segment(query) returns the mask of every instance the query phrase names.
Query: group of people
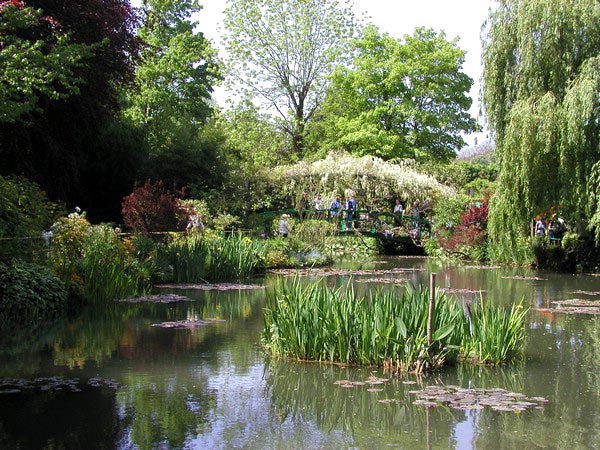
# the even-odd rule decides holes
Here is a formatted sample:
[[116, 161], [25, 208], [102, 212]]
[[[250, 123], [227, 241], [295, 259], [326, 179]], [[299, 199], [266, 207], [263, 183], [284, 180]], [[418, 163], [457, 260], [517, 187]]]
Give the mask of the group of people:
[[539, 237], [544, 236], [548, 236], [552, 240], [560, 240], [566, 230], [566, 225], [563, 218], [553, 214], [550, 220], [546, 221], [540, 216], [537, 216], [535, 220], [535, 235]]

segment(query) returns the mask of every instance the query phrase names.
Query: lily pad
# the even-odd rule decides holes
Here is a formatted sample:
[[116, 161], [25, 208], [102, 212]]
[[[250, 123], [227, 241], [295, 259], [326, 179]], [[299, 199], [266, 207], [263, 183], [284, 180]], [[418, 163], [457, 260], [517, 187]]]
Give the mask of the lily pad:
[[600, 291], [590, 291], [580, 290], [576, 290], [571, 292], [574, 294], [579, 294], [591, 296], [600, 296]]
[[179, 295], [171, 294], [166, 294], [162, 295], [157, 295], [145, 296], [123, 299], [115, 300], [120, 302], [135, 303], [140, 303], [144, 302], [153, 303], [170, 303], [186, 301], [193, 301], [191, 298]]
[[358, 270], [346, 269], [318, 268], [313, 268], [309, 269], [273, 269], [268, 272], [284, 276], [341, 276], [364, 275], [375, 275], [392, 274], [409, 273], [417, 271], [424, 271], [424, 268], [403, 268], [383, 269], [379, 270], [375, 269], [356, 269]]
[[600, 307], [600, 301], [593, 300], [575, 299], [555, 301], [551, 303], [561, 306], [560, 307], [564, 306], [575, 307]]
[[164, 322], [156, 324], [151, 324], [154, 326], [163, 328], [186, 329], [193, 329], [213, 324], [220, 322], [225, 322], [225, 320], [212, 318], [208, 318], [203, 320], [197, 319], [189, 319], [178, 321], [168, 322]]
[[552, 313], [575, 314], [579, 314], [596, 315], [600, 314], [600, 307], [575, 307], [565, 306], [558, 308], [536, 308], [537, 311], [544, 312]]
[[408, 281], [407, 279], [387, 278], [364, 278], [362, 279], [356, 279], [355, 282], [362, 283], [370, 283], [391, 284], [403, 284], [407, 282]]
[[544, 278], [532, 276], [503, 276], [499, 278], [506, 279], [524, 280], [541, 281], [547, 281], [547, 278]]
[[440, 290], [450, 293], [459, 294], [479, 294], [483, 292], [487, 292], [484, 290], [475, 290], [460, 288], [441, 288]]
[[541, 402], [548, 402], [542, 397], [533, 397], [529, 398], [524, 394], [515, 392], [511, 392], [500, 388], [488, 389], [467, 389], [454, 386], [429, 386], [421, 390], [408, 392], [417, 396], [417, 400], [413, 403], [416, 405], [426, 405], [430, 402], [441, 404], [447, 404], [451, 408], [461, 410], [479, 410], [489, 407], [495, 411], [515, 412], [518, 413], [523, 412], [532, 407], [538, 408]]
[[201, 290], [208, 291], [215, 290], [219, 291], [238, 290], [263, 289], [265, 286], [257, 285], [252, 285], [229, 283], [222, 283], [218, 284], [163, 284], [154, 286], [157, 288], [174, 289], [197, 290]]

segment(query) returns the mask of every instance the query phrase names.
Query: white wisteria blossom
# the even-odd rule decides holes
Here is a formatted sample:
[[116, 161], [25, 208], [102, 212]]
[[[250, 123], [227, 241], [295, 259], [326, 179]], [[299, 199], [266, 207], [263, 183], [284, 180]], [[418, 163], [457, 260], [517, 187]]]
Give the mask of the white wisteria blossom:
[[355, 157], [345, 153], [331, 153], [326, 158], [311, 163], [304, 161], [288, 166], [280, 166], [274, 170], [274, 179], [289, 198], [295, 208], [302, 209], [308, 205], [313, 195], [320, 193], [327, 201], [337, 196], [342, 197], [347, 190], [352, 190], [361, 206], [379, 210], [388, 209], [390, 200], [399, 197], [407, 203], [429, 199], [433, 201], [455, 195], [454, 189], [439, 183], [434, 177], [418, 172], [411, 163], [392, 163], [373, 156]]

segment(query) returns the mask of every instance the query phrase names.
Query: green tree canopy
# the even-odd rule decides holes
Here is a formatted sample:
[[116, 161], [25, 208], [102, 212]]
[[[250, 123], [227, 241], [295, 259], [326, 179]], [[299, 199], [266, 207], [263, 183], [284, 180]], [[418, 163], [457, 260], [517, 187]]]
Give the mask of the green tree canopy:
[[198, 29], [199, 23], [191, 18], [202, 11], [198, 0], [144, 0], [142, 4], [143, 22], [138, 34], [145, 44], [136, 73], [136, 88], [130, 92], [128, 97], [129, 105], [124, 113], [129, 120], [144, 131], [151, 156], [144, 172], [145, 177], [163, 180], [168, 187], [181, 189], [189, 187], [194, 191], [221, 186], [226, 171], [220, 153], [223, 137], [207, 126], [213, 113], [213, 104], [211, 98], [214, 86], [221, 77], [215, 49]]
[[196, 0], [175, 1], [171, 0], [143, 0], [142, 7], [145, 19], [138, 35], [146, 44], [141, 54], [141, 60], [137, 68], [136, 77], [137, 89], [133, 90], [129, 98], [131, 104], [125, 114], [147, 131], [152, 151], [158, 151], [186, 129], [192, 134], [207, 120], [212, 110], [211, 99], [214, 84], [220, 79], [219, 67], [216, 60], [216, 51], [202, 33], [194, 31], [199, 23], [190, 19], [192, 14], [200, 12], [201, 8]]
[[37, 109], [40, 95], [53, 99], [67, 98], [78, 91], [77, 85], [83, 81], [76, 76], [73, 69], [83, 63], [92, 53], [92, 46], [72, 43], [66, 33], [60, 30], [58, 24], [53, 18], [43, 15], [42, 11], [26, 6], [21, 2], [0, 1], [0, 122], [13, 122], [19, 119], [25, 114]]
[[225, 43], [231, 59], [230, 72], [234, 79], [242, 83], [248, 91], [264, 101], [269, 111], [276, 111], [284, 130], [291, 138], [293, 151], [301, 156], [304, 149], [305, 127], [324, 98], [327, 79], [336, 64], [341, 63], [347, 53], [349, 40], [354, 33], [355, 19], [348, 4], [332, 0], [229, 0], [225, 18]]
[[527, 235], [531, 218], [555, 205], [561, 205], [568, 220], [582, 231], [599, 208], [595, 191], [587, 191], [594, 183], [590, 176], [599, 158], [600, 98], [600, 5], [597, 0], [573, 0], [565, 3], [548, 0], [502, 0], [490, 14], [484, 36], [484, 103], [490, 126], [496, 137], [496, 155], [500, 168], [497, 194], [493, 197], [490, 208], [490, 233], [493, 248], [498, 249], [498, 257], [512, 258], [518, 241]]
[[438, 33], [430, 29], [418, 28], [412, 36], [407, 35], [402, 39], [395, 39], [371, 25], [366, 28], [362, 37], [355, 42], [354, 57], [351, 66], [339, 66], [333, 75], [332, 82], [323, 111], [327, 147], [344, 149], [358, 155], [376, 155], [385, 159], [398, 158], [450, 160], [464, 144], [461, 134], [477, 130], [476, 121], [467, 112], [473, 100], [467, 95], [474, 81], [462, 71], [464, 51], [459, 48], [456, 40], [447, 41], [443, 32]]

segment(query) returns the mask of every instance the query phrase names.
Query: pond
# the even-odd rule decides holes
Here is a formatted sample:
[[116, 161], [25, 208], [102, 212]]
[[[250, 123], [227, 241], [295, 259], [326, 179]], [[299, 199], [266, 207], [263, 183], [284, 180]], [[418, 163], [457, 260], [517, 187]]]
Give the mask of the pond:
[[[455, 290], [460, 294], [507, 305], [522, 300], [533, 309], [528, 313], [527, 338], [524, 361], [494, 368], [461, 364], [421, 378], [410, 375], [387, 377], [381, 369], [345, 367], [271, 359], [262, 353], [258, 344], [263, 325], [263, 308], [266, 291], [280, 275], [271, 274], [255, 282], [266, 287], [255, 290], [209, 291], [171, 291], [191, 297], [191, 302], [159, 304], [117, 302], [85, 310], [76, 317], [41, 328], [3, 331], [0, 340], [0, 448], [117, 448], [121, 449], [180, 448], [461, 448], [594, 448], [600, 440], [600, 316], [548, 312], [558, 300], [600, 298], [600, 277], [589, 275], [569, 275], [505, 267], [499, 268], [439, 263], [428, 259], [391, 257], [363, 263], [339, 264], [337, 268], [363, 271], [351, 278], [347, 271], [327, 273], [324, 282], [341, 285], [352, 278], [357, 290], [398, 288], [385, 278], [427, 284], [430, 272], [437, 272], [437, 286]], [[432, 408], [416, 404], [416, 391], [429, 386], [452, 386], [471, 389], [500, 389], [546, 400], [524, 411], [502, 412], [489, 408], [462, 410], [443, 404]], [[212, 318], [221, 319], [190, 330], [151, 326], [162, 322]], [[339, 380], [366, 381], [370, 376], [388, 380], [382, 384], [342, 387]], [[397, 268], [411, 269], [403, 272], [382, 274], [372, 271]], [[306, 274], [306, 282], [314, 282], [324, 274]]]

